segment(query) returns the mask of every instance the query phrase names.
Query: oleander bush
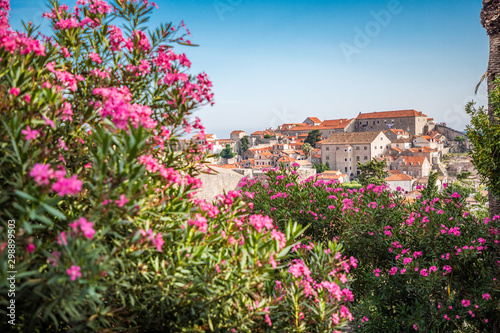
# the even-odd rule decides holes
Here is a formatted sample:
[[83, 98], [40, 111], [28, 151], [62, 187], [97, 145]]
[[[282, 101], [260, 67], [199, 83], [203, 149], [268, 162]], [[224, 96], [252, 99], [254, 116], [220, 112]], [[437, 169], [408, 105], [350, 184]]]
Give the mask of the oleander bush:
[[[12, 31], [8, 22], [9, 1], [0, 0], [0, 220], [0, 302], [1, 330], [50, 332], [55, 331], [122, 331], [157, 332], [255, 331], [326, 332], [343, 325], [352, 317], [347, 307], [351, 301], [349, 267], [355, 262], [342, 257], [336, 244], [303, 247], [297, 239], [305, 229], [297, 223], [282, 223], [282, 233], [268, 216], [251, 213], [248, 201], [238, 192], [229, 192], [210, 202], [198, 199], [195, 194], [201, 183], [196, 176], [204, 172], [209, 143], [200, 145], [180, 139], [195, 130], [199, 139], [204, 140], [204, 127], [192, 114], [201, 105], [213, 103], [210, 81], [205, 73], [190, 74], [191, 63], [185, 55], [174, 51], [173, 45], [193, 45], [188, 39], [189, 32], [184, 25], [164, 24], [152, 31], [145, 28], [154, 5], [148, 1], [117, 0], [110, 3], [100, 0], [78, 0], [74, 9], [51, 0], [45, 17], [52, 22], [53, 35], [44, 37], [30, 24], [25, 25], [25, 32]], [[310, 267], [306, 275], [297, 275], [299, 261], [305, 266], [321, 262], [323, 267]], [[15, 298], [9, 295], [11, 271], [15, 271]], [[291, 314], [296, 309], [307, 316], [306, 321]], [[15, 316], [7, 307], [13, 298], [15, 302]], [[314, 286], [316, 292], [303, 291], [306, 286]], [[276, 301], [279, 293], [288, 303]], [[270, 286], [280, 283], [282, 290]]]
[[498, 245], [500, 217], [496, 216], [492, 219], [476, 216], [467, 210], [465, 199], [452, 188], [447, 188], [441, 194], [423, 190], [423, 195], [415, 200], [406, 200], [401, 190], [392, 192], [385, 185], [377, 186], [372, 184], [360, 189], [347, 189], [337, 182], [317, 180], [313, 177], [305, 180], [299, 179], [296, 166], [292, 168], [279, 168], [267, 170], [264, 180], [243, 179], [240, 185], [244, 198], [253, 202], [253, 213], [269, 215], [281, 229], [291, 220], [308, 227], [303, 234], [313, 242], [324, 245], [333, 240], [343, 244], [343, 253], [358, 260], [357, 269], [351, 272], [354, 280], [351, 286], [354, 297], [353, 309], [354, 319], [353, 328], [359, 332], [405, 332], [417, 330], [427, 332], [485, 332], [492, 331], [492, 321], [499, 316], [498, 307], [500, 298], [498, 277], [495, 269], [498, 264], [493, 248]]

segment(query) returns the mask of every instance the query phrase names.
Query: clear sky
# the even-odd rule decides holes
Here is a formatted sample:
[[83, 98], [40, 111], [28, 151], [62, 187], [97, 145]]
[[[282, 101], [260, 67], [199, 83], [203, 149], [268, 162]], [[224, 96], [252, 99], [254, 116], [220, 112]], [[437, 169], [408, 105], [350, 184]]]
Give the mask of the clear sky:
[[[486, 102], [486, 84], [482, 86], [478, 94], [474, 95], [475, 86], [486, 70], [488, 58], [488, 39], [479, 19], [481, 1], [475, 0], [260, 0], [158, 0], [159, 10], [155, 11], [149, 24], [153, 27], [164, 21], [178, 23], [183, 19], [193, 35], [192, 42], [201, 45], [197, 48], [176, 46], [178, 52], [185, 52], [193, 64], [192, 69], [196, 72], [205, 71], [214, 83], [215, 106], [202, 108], [198, 113], [209, 133], [214, 133], [221, 138], [228, 138], [231, 131], [237, 129], [249, 132], [276, 126], [285, 122], [302, 122], [307, 116], [316, 116], [322, 120], [355, 117], [361, 112], [414, 109], [460, 130], [470, 121], [463, 108], [468, 101], [474, 100], [483, 106]], [[44, 0], [12, 0], [11, 24], [17, 28], [21, 19], [38, 23], [46, 22], [40, 16], [46, 9]], [[76, 1], [67, 1], [70, 6]]]

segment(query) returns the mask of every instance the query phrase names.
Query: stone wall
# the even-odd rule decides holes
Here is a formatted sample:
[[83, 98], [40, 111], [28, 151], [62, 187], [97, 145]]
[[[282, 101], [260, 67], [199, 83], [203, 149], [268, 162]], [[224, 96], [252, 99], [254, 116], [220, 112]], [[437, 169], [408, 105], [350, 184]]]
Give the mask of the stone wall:
[[[256, 178], [261, 180], [264, 178], [264, 174], [261, 170], [245, 169], [227, 169], [211, 166], [213, 170], [210, 174], [202, 174], [197, 177], [202, 180], [203, 184], [196, 195], [196, 197], [210, 201], [214, 199], [218, 195], [223, 194], [224, 191], [228, 192], [229, 191], [238, 190], [237, 186], [243, 177], [252, 178]], [[302, 181], [317, 174], [315, 169], [303, 169], [301, 168], [297, 170]]]
[[210, 201], [214, 199], [218, 195], [223, 194], [224, 190], [227, 192], [236, 189], [239, 182], [244, 176], [241, 174], [230, 169], [225, 169], [212, 166], [213, 171], [209, 174], [202, 174], [197, 177], [204, 183], [201, 188], [196, 195], [196, 197]]

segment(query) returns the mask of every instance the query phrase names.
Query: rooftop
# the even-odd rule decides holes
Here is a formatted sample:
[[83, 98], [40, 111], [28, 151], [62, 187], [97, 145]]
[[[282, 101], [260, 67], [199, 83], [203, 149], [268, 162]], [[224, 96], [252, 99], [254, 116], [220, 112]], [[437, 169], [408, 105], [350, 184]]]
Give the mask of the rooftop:
[[392, 118], [411, 117], [415, 117], [422, 116], [427, 117], [426, 115], [413, 109], [408, 109], [410, 110], [404, 110], [386, 111], [376, 112], [364, 113], [360, 113], [356, 119], [360, 120], [361, 119], [387, 118]]
[[331, 134], [329, 138], [325, 140], [323, 144], [348, 144], [367, 143], [371, 143], [378, 137], [381, 132], [363, 132], [341, 133], [335, 133]]

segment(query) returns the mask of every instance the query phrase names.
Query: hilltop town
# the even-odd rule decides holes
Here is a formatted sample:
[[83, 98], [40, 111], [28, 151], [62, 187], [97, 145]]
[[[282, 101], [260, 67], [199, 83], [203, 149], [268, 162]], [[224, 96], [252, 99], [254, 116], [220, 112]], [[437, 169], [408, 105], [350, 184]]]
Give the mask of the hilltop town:
[[357, 180], [359, 175], [358, 162], [362, 164], [372, 160], [385, 161], [388, 174], [384, 181], [393, 189], [401, 188], [411, 197], [421, 186], [426, 185], [432, 170], [439, 172], [437, 183], [438, 188], [455, 179], [457, 175], [466, 172], [470, 182], [478, 187], [479, 180], [470, 160], [464, 153], [470, 148], [465, 133], [448, 127], [443, 123], [437, 123], [425, 114], [414, 109], [404, 110], [361, 113], [356, 118], [320, 120], [316, 117], [309, 117], [299, 123], [288, 123], [272, 128], [260, 130], [249, 134], [241, 130], [231, 131], [229, 139], [219, 139], [213, 134], [207, 134], [203, 140], [195, 136], [191, 139], [203, 144], [206, 140], [212, 147], [210, 153], [216, 156], [211, 159], [212, 166], [235, 171], [242, 175], [251, 177], [260, 175], [263, 170], [281, 165], [287, 167], [296, 164], [305, 176], [317, 174], [318, 178], [328, 180], [333, 179], [345, 184]]

